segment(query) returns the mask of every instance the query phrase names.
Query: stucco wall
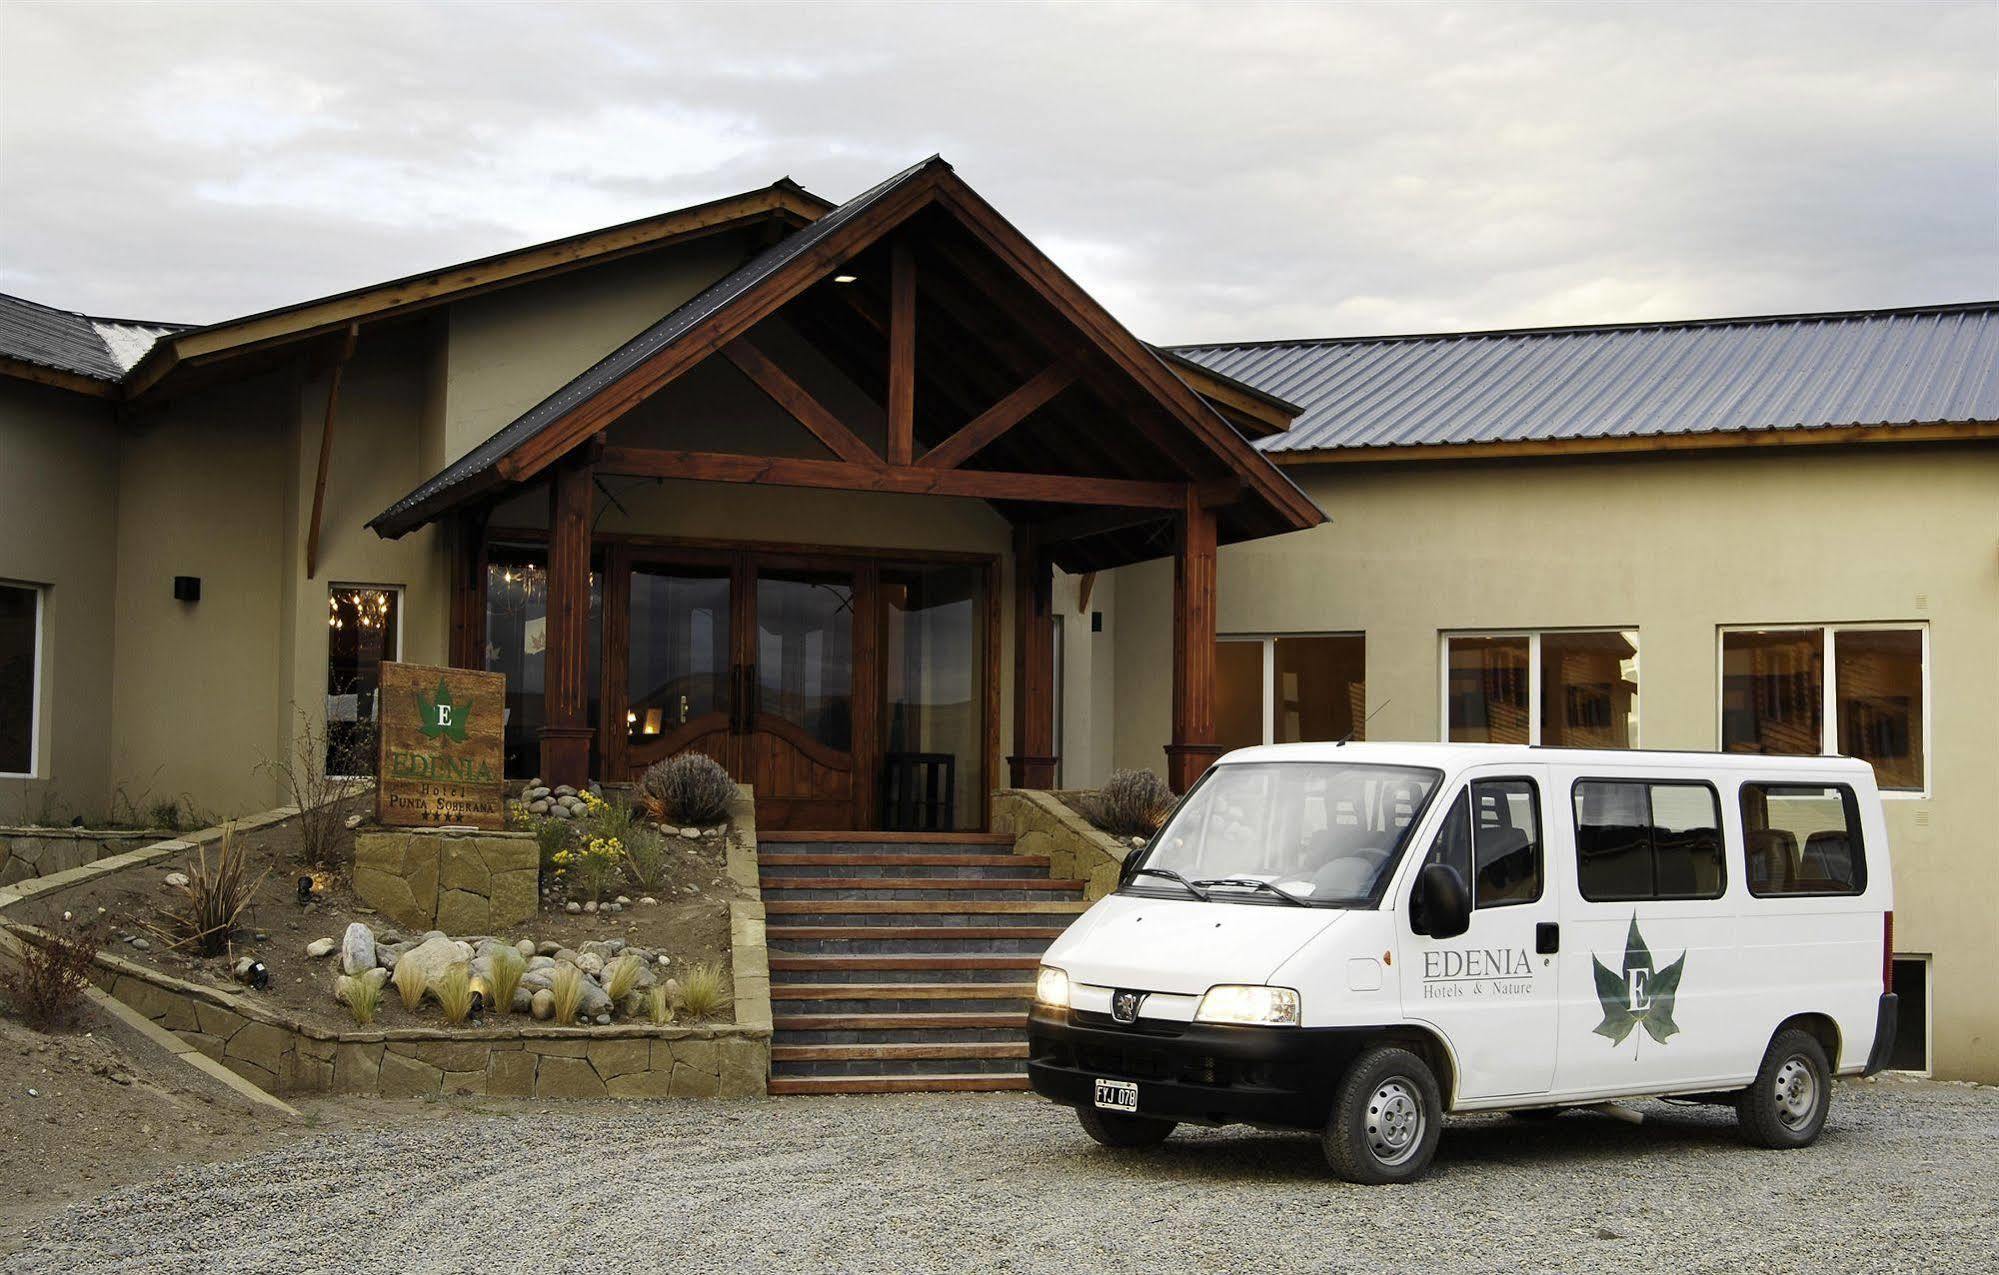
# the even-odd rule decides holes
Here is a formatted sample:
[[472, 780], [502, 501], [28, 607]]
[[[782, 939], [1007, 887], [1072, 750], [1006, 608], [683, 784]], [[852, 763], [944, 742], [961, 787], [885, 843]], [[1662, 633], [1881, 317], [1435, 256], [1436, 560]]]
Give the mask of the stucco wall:
[[[1928, 620], [1931, 637], [1932, 796], [1886, 802], [1896, 858], [1898, 950], [1930, 955], [1936, 1074], [1999, 1079], [1999, 1000], [1989, 990], [1999, 876], [1999, 554], [1999, 447], [1958, 448], [1758, 451], [1575, 461], [1518, 461], [1442, 466], [1324, 466], [1290, 471], [1333, 518], [1320, 529], [1222, 550], [1220, 565], [1220, 632], [1365, 631], [1371, 739], [1440, 739], [1440, 632], [1465, 629], [1618, 626], [1640, 631], [1640, 742], [1649, 748], [1717, 748], [1718, 626]], [[1119, 765], [1158, 765], [1165, 733], [1170, 574], [1162, 563], [1119, 572]]]
[[103, 816], [114, 780], [111, 769], [112, 649], [118, 508], [117, 453], [111, 408], [108, 402], [8, 379], [0, 387], [0, 579], [45, 586], [36, 778], [0, 780], [0, 823], [49, 817], [66, 824], [72, 815]]

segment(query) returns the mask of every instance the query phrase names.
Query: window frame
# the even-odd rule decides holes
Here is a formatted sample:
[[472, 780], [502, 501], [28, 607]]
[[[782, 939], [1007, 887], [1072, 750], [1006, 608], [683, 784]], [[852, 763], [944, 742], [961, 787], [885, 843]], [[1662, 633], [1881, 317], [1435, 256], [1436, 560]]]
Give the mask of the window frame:
[[0, 586], [30, 592], [35, 600], [33, 653], [31, 659], [31, 683], [29, 709], [28, 768], [24, 771], [0, 771], [0, 779], [35, 780], [41, 778], [44, 684], [47, 674], [47, 584], [0, 576]]
[[1636, 751], [1643, 747], [1641, 735], [1643, 719], [1644, 690], [1642, 626], [1609, 624], [1534, 628], [1439, 629], [1438, 659], [1439, 677], [1439, 742], [1451, 743], [1450, 698], [1450, 642], [1454, 639], [1491, 639], [1526, 638], [1528, 642], [1528, 681], [1529, 735], [1527, 746], [1542, 747], [1543, 728], [1542, 699], [1542, 637], [1547, 634], [1559, 635], [1608, 633], [1631, 634], [1638, 638], [1633, 658], [1640, 710], [1633, 723], [1631, 742], [1619, 751]]
[[[326, 597], [330, 600], [340, 591], [370, 590], [390, 594], [395, 621], [395, 651], [392, 657], [385, 657], [384, 662], [403, 662], [407, 635], [405, 619], [406, 586], [402, 584], [372, 583], [343, 580], [329, 581], [326, 587]], [[322, 659], [322, 677], [332, 658], [331, 639], [328, 635]], [[325, 698], [331, 693], [322, 691], [321, 729], [325, 732], [331, 724], [326, 717]], [[372, 778], [372, 775], [328, 775], [330, 779], [351, 780]], [[378, 697], [376, 722], [380, 713]]]
[[[1861, 817], [1858, 794], [1849, 783], [1800, 779], [1761, 779], [1743, 778], [1737, 785], [1736, 813], [1742, 833], [1742, 848], [1745, 870], [1745, 890], [1751, 898], [1773, 900], [1801, 898], [1857, 898], [1867, 893], [1869, 874], [1864, 821]], [[1836, 791], [1840, 796], [1841, 808], [1848, 821], [1848, 835], [1852, 842], [1857, 882], [1856, 888], [1840, 890], [1761, 891], [1755, 886], [1756, 877], [1749, 871], [1747, 836], [1749, 829], [1746, 806], [1746, 793], [1752, 787], [1761, 789], [1766, 802], [1772, 789], [1823, 789]]]
[[[1821, 757], [1838, 757], [1838, 714], [1836, 633], [1843, 632], [1917, 631], [1921, 634], [1920, 677], [1923, 702], [1920, 727], [1923, 755], [1921, 786], [1916, 789], [1886, 787], [1876, 784], [1877, 795], [1884, 800], [1930, 800], [1933, 795], [1933, 722], [1932, 653], [1930, 621], [1780, 622], [1716, 626], [1714, 750], [1724, 751], [1725, 683], [1726, 638], [1729, 634], [1808, 631], [1819, 630], [1824, 671], [1821, 690]], [[1729, 754], [1739, 756], [1793, 756], [1810, 754]]]
[[[1611, 904], [1716, 902], [1727, 897], [1730, 889], [1729, 863], [1730, 841], [1726, 819], [1728, 810], [1720, 800], [1718, 787], [1712, 779], [1669, 779], [1643, 775], [1582, 774], [1572, 780], [1569, 793], [1568, 812], [1577, 897], [1587, 904]], [[1710, 793], [1719, 843], [1718, 856], [1720, 875], [1716, 891], [1709, 895], [1661, 896], [1657, 894], [1608, 898], [1594, 898], [1585, 893], [1581, 859], [1580, 832], [1582, 824], [1575, 811], [1579, 788], [1582, 783], [1615, 783], [1640, 785], [1647, 790], [1648, 831], [1657, 832], [1656, 820], [1652, 818], [1651, 788], [1656, 786], [1703, 787]], [[1653, 857], [1653, 878], [1656, 883], [1656, 841], [1651, 841], [1650, 846]]]
[[[1261, 674], [1262, 732], [1257, 746], [1275, 745], [1276, 711], [1277, 707], [1275, 651], [1278, 640], [1322, 638], [1350, 638], [1359, 640], [1362, 645], [1363, 683], [1367, 675], [1366, 630], [1327, 630], [1267, 631], [1220, 633], [1216, 636], [1217, 644], [1228, 642], [1258, 643], [1261, 650]], [[1363, 735], [1366, 722], [1364, 717], [1360, 725]]]
[[[1540, 782], [1531, 775], [1506, 773], [1465, 777], [1450, 802], [1439, 807], [1441, 818], [1419, 863], [1419, 871], [1430, 862], [1438, 838], [1442, 836], [1452, 815], [1452, 807], [1462, 801], [1467, 803], [1467, 824], [1469, 879], [1466, 883], [1474, 912], [1483, 908], [1495, 909], [1539, 903], [1546, 897], [1548, 886], [1548, 848]], [[1523, 783], [1528, 787], [1536, 828], [1537, 890], [1532, 897], [1487, 904], [1479, 903], [1478, 824], [1476, 814], [1469, 806], [1475, 788], [1482, 783]]]

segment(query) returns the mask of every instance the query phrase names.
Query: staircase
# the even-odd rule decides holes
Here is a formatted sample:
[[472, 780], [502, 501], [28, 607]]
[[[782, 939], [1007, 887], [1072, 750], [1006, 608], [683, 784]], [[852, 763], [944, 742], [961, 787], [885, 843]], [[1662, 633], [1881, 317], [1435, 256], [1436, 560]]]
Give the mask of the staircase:
[[760, 837], [761, 886], [766, 907], [774, 1022], [771, 1094], [802, 1094], [1025, 1090], [1025, 1021], [1041, 952], [1085, 907], [1082, 881], [1051, 879], [1047, 859], [1011, 854], [1012, 837], [994, 834], [821, 834], [770, 832]]

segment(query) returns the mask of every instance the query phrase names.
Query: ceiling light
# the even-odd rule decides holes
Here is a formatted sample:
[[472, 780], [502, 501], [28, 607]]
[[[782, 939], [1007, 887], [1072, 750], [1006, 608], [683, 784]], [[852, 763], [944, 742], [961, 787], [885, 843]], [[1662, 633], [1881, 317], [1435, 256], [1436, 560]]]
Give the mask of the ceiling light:
[[832, 277], [835, 284], [850, 284], [858, 281], [858, 276], [853, 274], [839, 274]]

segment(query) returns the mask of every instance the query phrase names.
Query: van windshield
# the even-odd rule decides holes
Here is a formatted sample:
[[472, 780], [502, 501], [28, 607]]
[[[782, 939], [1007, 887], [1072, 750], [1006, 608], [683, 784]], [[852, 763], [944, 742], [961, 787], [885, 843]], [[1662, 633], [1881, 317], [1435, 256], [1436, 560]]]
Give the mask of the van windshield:
[[1372, 904], [1442, 775], [1436, 770], [1364, 764], [1281, 762], [1216, 766], [1205, 776], [1156, 837], [1141, 866], [1150, 872], [1129, 877], [1125, 890], [1145, 894], [1190, 892], [1167, 874], [1175, 874], [1212, 900], [1282, 905], [1297, 900], [1316, 906]]

